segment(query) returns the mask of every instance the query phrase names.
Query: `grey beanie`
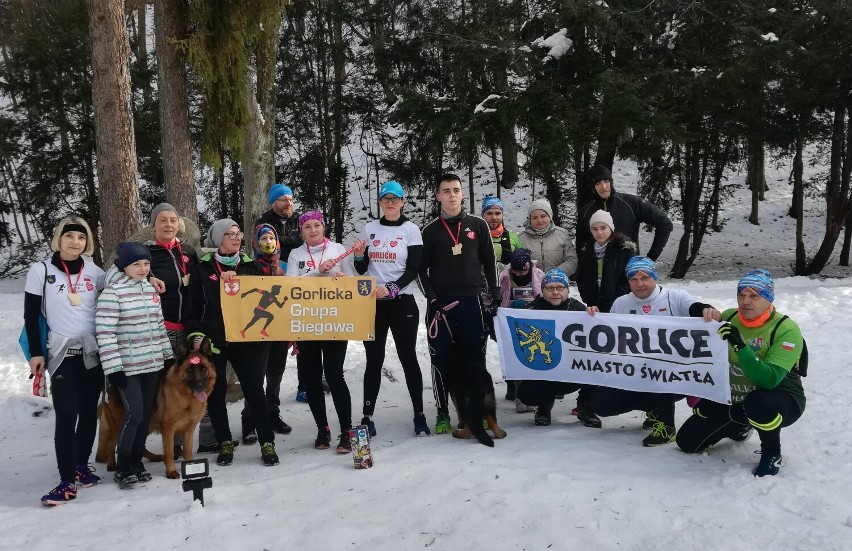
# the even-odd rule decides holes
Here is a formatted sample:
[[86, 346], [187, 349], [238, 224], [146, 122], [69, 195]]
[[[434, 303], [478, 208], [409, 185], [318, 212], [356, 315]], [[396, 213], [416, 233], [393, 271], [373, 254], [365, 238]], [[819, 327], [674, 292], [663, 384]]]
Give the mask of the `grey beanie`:
[[238, 223], [231, 219], [226, 218], [215, 221], [211, 226], [208, 232], [208, 238], [207, 242], [214, 247], [218, 248], [221, 244], [225, 233], [233, 226], [239, 226]]
[[150, 221], [152, 228], [159, 214], [163, 212], [173, 212], [179, 216], [179, 214], [176, 208], [170, 204], [163, 202], [154, 207], [151, 212]]
[[553, 211], [548, 199], [541, 198], [532, 202], [527, 212], [527, 224], [533, 211], [537, 210], [541, 210], [547, 213], [550, 218], [553, 219]]

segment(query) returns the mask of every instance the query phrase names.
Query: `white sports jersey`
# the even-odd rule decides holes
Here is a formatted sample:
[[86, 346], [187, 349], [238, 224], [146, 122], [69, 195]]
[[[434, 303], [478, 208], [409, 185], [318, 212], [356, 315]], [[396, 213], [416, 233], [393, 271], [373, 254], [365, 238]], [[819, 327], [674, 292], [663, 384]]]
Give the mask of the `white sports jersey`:
[[657, 285], [655, 289], [647, 299], [640, 300], [632, 293], [618, 297], [613, 303], [610, 313], [617, 314], [635, 314], [665, 316], [689, 317], [689, 309], [692, 304], [699, 301], [682, 289], [668, 289]]
[[[64, 271], [52, 265], [49, 259], [33, 264], [28, 271], [25, 287], [27, 293], [41, 296], [44, 287], [43, 306], [49, 326], [52, 331], [68, 337], [79, 337], [95, 334], [95, 315], [98, 293], [104, 289], [105, 272], [93, 263], [90, 258], [84, 257], [84, 264], [80, 274], [71, 274], [70, 279], [71, 285], [75, 285], [76, 291], [82, 303], [74, 307], [69, 300], [69, 277]], [[45, 285], [45, 266], [47, 266], [47, 276]]]
[[[382, 286], [389, 282], [396, 282], [405, 271], [409, 246], [423, 245], [422, 235], [418, 227], [414, 223], [407, 221], [398, 226], [382, 225], [378, 219], [368, 223], [364, 229], [364, 238], [367, 242], [368, 248], [367, 255], [369, 259], [367, 274], [376, 278], [378, 286]], [[414, 289], [414, 281], [401, 289], [399, 294], [412, 294]]]
[[318, 268], [323, 262], [334, 259], [346, 252], [347, 248], [340, 244], [326, 239], [323, 244], [308, 248], [306, 243], [291, 251], [287, 261], [286, 276], [320, 276], [355, 275], [352, 253], [336, 265], [327, 274], [320, 274]]

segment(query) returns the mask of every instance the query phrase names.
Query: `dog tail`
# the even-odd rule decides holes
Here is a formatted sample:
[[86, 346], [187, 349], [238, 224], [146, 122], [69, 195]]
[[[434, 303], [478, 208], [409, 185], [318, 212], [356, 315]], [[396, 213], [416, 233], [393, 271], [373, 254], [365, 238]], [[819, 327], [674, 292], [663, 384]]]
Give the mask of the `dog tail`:
[[489, 447], [493, 448], [495, 444], [494, 441], [488, 434], [482, 426], [480, 420], [478, 423], [474, 422], [475, 427], [471, 427], [471, 431], [479, 443]]

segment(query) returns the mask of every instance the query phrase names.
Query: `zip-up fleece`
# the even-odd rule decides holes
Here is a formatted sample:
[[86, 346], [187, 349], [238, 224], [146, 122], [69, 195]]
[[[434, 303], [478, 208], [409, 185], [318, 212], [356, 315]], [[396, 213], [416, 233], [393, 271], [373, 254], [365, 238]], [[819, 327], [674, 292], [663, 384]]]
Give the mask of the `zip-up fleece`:
[[147, 280], [133, 280], [122, 272], [104, 290], [98, 299], [96, 313], [96, 335], [99, 347], [101, 364], [105, 375], [123, 370], [128, 376], [157, 371], [163, 368], [164, 361], [174, 357], [172, 349], [166, 332], [160, 302], [160, 296]]

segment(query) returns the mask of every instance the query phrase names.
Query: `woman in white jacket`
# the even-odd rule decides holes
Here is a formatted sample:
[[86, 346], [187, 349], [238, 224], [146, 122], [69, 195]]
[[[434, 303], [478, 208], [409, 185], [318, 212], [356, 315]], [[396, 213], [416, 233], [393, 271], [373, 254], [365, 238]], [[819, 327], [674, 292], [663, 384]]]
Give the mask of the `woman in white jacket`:
[[[351, 449], [348, 432], [351, 425], [351, 396], [344, 377], [343, 368], [348, 342], [344, 340], [323, 340], [319, 341], [300, 341], [298, 345], [297, 367], [300, 382], [306, 385], [309, 406], [318, 428], [318, 434], [314, 444], [316, 449], [328, 449], [331, 444], [331, 434], [327, 416], [322, 381], [323, 373], [329, 386], [340, 425], [340, 435], [337, 453], [348, 453]], [[324, 215], [317, 211], [308, 211], [299, 216], [299, 225], [304, 244], [292, 250], [288, 258], [286, 276], [321, 277], [354, 276], [355, 272], [351, 255], [340, 261], [335, 260], [347, 251], [344, 246], [325, 238]], [[353, 248], [356, 256], [362, 256], [366, 245], [365, 241], [358, 241]]]

